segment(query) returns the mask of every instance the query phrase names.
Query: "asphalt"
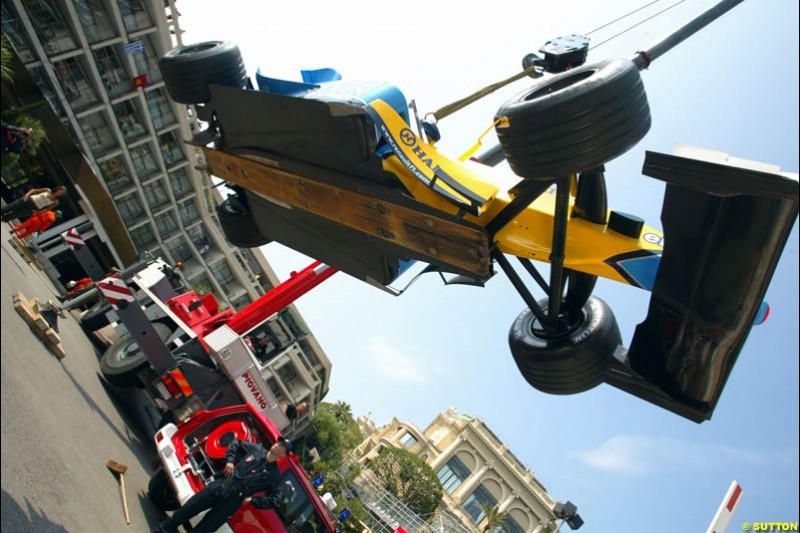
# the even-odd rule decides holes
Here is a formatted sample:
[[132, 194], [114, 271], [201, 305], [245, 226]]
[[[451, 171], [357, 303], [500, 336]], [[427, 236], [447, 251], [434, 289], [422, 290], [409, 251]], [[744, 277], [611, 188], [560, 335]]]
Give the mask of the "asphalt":
[[[4, 532], [24, 533], [79, 532], [149, 532], [165, 517], [147, 498], [147, 483], [158, 462], [152, 438], [153, 428], [144, 410], [141, 393], [133, 389], [117, 389], [105, 383], [99, 372], [97, 351], [72, 314], [57, 321], [66, 355], [63, 360], [57, 359], [14, 309], [11, 296], [18, 290], [29, 298], [56, 299], [57, 291], [43, 272], [26, 263], [11, 245], [8, 224], [2, 224], [2, 281], [0, 293], [2, 333], [0, 337], [2, 464], [0, 529]], [[131, 523], [125, 524], [118, 481], [105, 467], [110, 459], [129, 467], [124, 479]]]

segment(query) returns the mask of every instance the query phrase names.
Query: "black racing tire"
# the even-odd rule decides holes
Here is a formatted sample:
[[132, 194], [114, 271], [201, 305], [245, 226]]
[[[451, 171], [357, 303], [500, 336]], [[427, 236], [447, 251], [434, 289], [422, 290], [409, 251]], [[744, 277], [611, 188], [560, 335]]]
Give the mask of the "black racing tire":
[[173, 511], [178, 509], [180, 505], [174, 490], [167, 476], [166, 472], [162, 467], [155, 472], [148, 483], [148, 497], [161, 511]]
[[624, 153], [642, 139], [649, 129], [651, 121], [648, 102], [639, 71], [633, 62], [626, 60], [609, 60], [597, 64], [580, 67], [552, 77], [519, 94], [504, 104], [497, 112], [497, 119], [504, 119], [495, 127], [498, 137], [510, 166], [517, 175], [526, 178], [553, 178], [590, 170]]
[[184, 104], [202, 104], [210, 101], [209, 84], [215, 84], [241, 88], [246, 85], [247, 75], [241, 54], [237, 45], [231, 42], [219, 41], [209, 41], [180, 47], [170, 50], [158, 62], [168, 93], [174, 101]]
[[256, 224], [253, 214], [245, 204], [239, 200], [237, 196], [228, 196], [218, 208], [217, 212], [223, 232], [228, 242], [233, 245], [242, 248], [255, 248], [272, 242], [272, 240], [263, 236], [260, 232]]
[[[615, 350], [621, 343], [621, 337], [615, 317], [607, 304], [596, 297], [590, 297], [583, 309], [581, 318], [566, 332], [557, 336], [548, 337], [542, 332], [534, 315], [529, 309], [524, 310], [512, 324], [509, 334], [509, 343], [513, 357], [524, 378], [535, 388], [546, 393], [562, 395], [584, 392], [603, 382], [605, 372], [611, 362]], [[547, 299], [539, 303], [546, 309]]]
[[[99, 361], [101, 372], [107, 381], [113, 385], [127, 387], [140, 385], [137, 374], [150, 365], [148, 359], [130, 335], [125, 334], [108, 348]], [[168, 326], [157, 322], [152, 324], [160, 338], [166, 342], [172, 332]]]
[[106, 314], [111, 308], [107, 301], [103, 299], [92, 306], [80, 319], [80, 325], [85, 331], [92, 332], [96, 331], [108, 325], [110, 322]]

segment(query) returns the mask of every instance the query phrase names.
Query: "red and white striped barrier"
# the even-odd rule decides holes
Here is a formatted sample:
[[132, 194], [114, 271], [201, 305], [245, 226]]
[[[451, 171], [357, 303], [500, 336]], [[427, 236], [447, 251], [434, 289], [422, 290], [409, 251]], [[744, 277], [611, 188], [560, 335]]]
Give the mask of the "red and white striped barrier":
[[742, 487], [734, 480], [730, 486], [713, 520], [706, 533], [723, 533], [727, 528], [731, 520], [733, 514], [740, 500], [742, 493]]
[[79, 233], [73, 228], [61, 234], [62, 237], [67, 244], [69, 246], [73, 249], [80, 248], [85, 246], [85, 242]]
[[113, 276], [104, 279], [98, 282], [97, 285], [101, 292], [112, 306], [116, 308], [120, 301], [133, 302], [135, 299], [133, 292], [125, 283], [122, 279], [117, 276]]

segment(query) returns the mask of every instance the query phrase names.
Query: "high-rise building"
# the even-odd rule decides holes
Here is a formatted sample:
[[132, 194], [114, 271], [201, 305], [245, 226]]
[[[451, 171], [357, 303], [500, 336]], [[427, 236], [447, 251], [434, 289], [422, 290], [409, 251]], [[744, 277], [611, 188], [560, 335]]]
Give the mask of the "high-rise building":
[[[448, 515], [456, 517], [467, 531], [484, 532], [488, 526], [486, 510], [494, 507], [506, 517], [504, 523], [491, 528], [492, 533], [544, 533], [558, 530], [563, 518], [572, 528], [581, 518], [573, 517], [575, 508], [571, 503], [555, 501], [540, 481], [513, 453], [481, 419], [465, 414], [459, 414], [452, 408], [437, 416], [423, 432], [411, 423], [394, 420], [377, 430], [368, 419], [359, 418], [359, 425], [368, 437], [354, 452], [359, 463], [366, 465], [386, 447], [405, 448], [425, 461], [437, 475], [443, 487], [442, 506]], [[565, 516], [564, 509], [572, 510], [570, 516]]]
[[[279, 282], [260, 252], [228, 246], [221, 231], [215, 209], [222, 199], [210, 178], [200, 170], [204, 166], [200, 152], [184, 142], [197, 127], [190, 108], [174, 104], [167, 95], [157, 61], [181, 37], [177, 13], [164, 0], [2, 0], [2, 29], [19, 59], [98, 177], [66, 184], [79, 195], [84, 214], [73, 217], [43, 235], [40, 241], [91, 219], [95, 228], [89, 236], [100, 235], [116, 265], [127, 266], [135, 257], [158, 256], [183, 265], [182, 273], [188, 285], [197, 292], [212, 292], [224, 307], [242, 308]], [[289, 403], [308, 402], [313, 411], [327, 390], [332, 365], [295, 308], [291, 306], [268, 324], [275, 342], [263, 362], [262, 373], [278, 399]], [[53, 264], [72, 261], [65, 246], [52, 246], [43, 250]], [[308, 423], [308, 412], [296, 422], [290, 433], [301, 433]]]

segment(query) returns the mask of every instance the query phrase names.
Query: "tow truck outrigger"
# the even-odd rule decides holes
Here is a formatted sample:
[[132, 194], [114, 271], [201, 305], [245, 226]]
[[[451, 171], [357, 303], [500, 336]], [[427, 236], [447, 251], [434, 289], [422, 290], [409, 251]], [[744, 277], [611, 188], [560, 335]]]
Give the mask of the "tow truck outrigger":
[[[674, 155], [648, 153], [643, 173], [667, 183], [662, 212], [663, 234], [632, 215], [608, 210], [603, 165], [641, 140], [650, 127], [649, 107], [639, 71], [660, 55], [741, 1], [728, 0], [720, 3], [659, 44], [629, 60], [615, 60], [582, 66], [587, 48], [547, 47], [540, 65], [534, 57], [529, 68], [558, 73], [546, 77], [498, 109], [496, 127], [503, 154], [519, 179], [510, 189], [489, 179], [478, 165], [448, 159], [424, 138], [433, 128], [412, 128], [404, 95], [388, 84], [347, 84], [331, 69], [303, 72], [303, 83], [256, 75], [256, 86], [248, 79], [239, 50], [233, 43], [209, 42], [175, 48], [161, 59], [160, 66], [169, 95], [177, 102], [196, 106], [197, 116], [209, 126], [191, 141], [203, 150], [210, 173], [236, 185], [237, 195], [228, 199], [218, 213], [230, 243], [253, 247], [275, 240], [384, 289], [414, 261], [429, 263], [428, 270], [455, 274], [477, 285], [491, 278], [498, 263], [528, 306], [510, 328], [509, 339], [512, 354], [525, 379], [538, 389], [555, 394], [578, 393], [605, 382], [699, 423], [710, 418], [757, 315], [779, 258], [798, 213], [798, 176], [714, 152], [688, 149]], [[592, 295], [597, 275], [653, 291], [649, 310], [627, 349], [622, 346], [619, 329], [608, 305]], [[506, 257], [513, 254], [548, 297], [538, 302]], [[550, 262], [549, 281], [537, 271], [530, 259]], [[430, 166], [417, 157], [422, 151], [432, 160]]]

